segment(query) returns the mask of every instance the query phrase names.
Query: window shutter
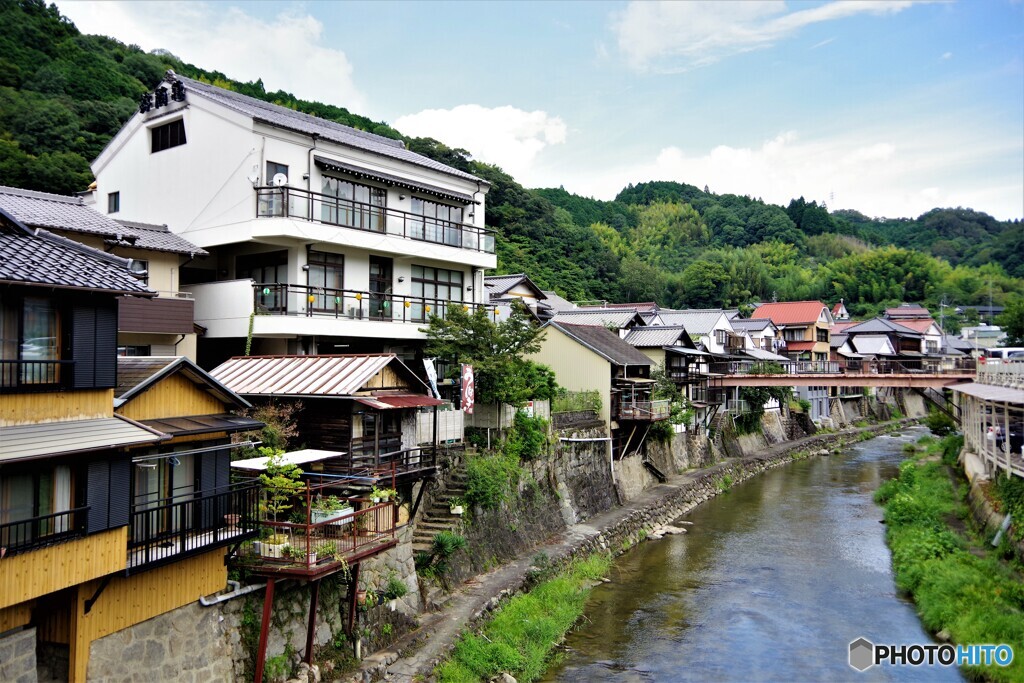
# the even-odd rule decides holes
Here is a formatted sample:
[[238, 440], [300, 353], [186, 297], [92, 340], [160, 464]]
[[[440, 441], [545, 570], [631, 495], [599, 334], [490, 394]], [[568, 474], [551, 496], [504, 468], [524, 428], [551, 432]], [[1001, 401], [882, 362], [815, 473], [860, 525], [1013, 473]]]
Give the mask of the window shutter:
[[89, 462], [87, 474], [88, 486], [86, 494], [87, 498], [87, 503], [90, 507], [88, 514], [88, 533], [96, 533], [107, 529], [109, 520], [108, 508], [109, 504], [109, 483], [110, 479], [109, 462], [102, 460]]
[[109, 507], [108, 529], [128, 525], [130, 520], [130, 482], [132, 463], [126, 458], [109, 462], [109, 488], [108, 493]]
[[76, 305], [73, 310], [72, 321], [72, 357], [74, 361], [74, 388], [94, 388], [96, 351], [95, 336], [96, 326], [95, 309], [86, 306]]

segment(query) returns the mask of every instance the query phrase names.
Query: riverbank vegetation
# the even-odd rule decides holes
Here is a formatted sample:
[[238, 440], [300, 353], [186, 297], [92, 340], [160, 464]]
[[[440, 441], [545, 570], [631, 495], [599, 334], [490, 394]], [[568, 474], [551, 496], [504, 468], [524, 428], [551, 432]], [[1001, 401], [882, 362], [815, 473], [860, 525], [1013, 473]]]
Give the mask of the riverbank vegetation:
[[596, 553], [586, 558], [576, 560], [561, 572], [537, 585], [529, 592], [512, 597], [497, 610], [491, 620], [476, 632], [463, 633], [450, 658], [437, 667], [435, 674], [441, 683], [468, 683], [489, 680], [502, 673], [509, 673], [519, 681], [533, 681], [540, 677], [548, 667], [551, 651], [580, 618], [592, 586], [606, 574], [611, 564], [610, 556]]
[[948, 436], [941, 441], [928, 437], [922, 441], [922, 448], [901, 464], [898, 477], [884, 484], [876, 493], [876, 501], [883, 506], [897, 587], [912, 596], [924, 627], [958, 644], [1010, 644], [1017, 655], [1008, 668], [994, 665], [964, 667], [965, 674], [974, 679], [1001, 681], [1024, 681], [1024, 584], [1014, 567], [1002, 562], [968, 531], [963, 484], [951, 477], [950, 460], [954, 461], [962, 443], [962, 437]]

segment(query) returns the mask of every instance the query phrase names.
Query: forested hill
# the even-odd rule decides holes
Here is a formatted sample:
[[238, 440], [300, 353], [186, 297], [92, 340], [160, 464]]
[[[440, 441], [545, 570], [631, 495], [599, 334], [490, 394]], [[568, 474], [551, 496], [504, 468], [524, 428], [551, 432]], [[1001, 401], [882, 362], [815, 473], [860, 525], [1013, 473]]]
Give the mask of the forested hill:
[[678, 182], [647, 182], [625, 188], [613, 201], [595, 201], [557, 189], [527, 190], [498, 167], [472, 160], [467, 152], [431, 139], [405, 137], [389, 126], [332, 105], [301, 100], [284, 91], [267, 92], [261, 81], [241, 83], [219, 72], [188, 64], [163, 51], [149, 53], [106, 37], [83, 35], [51, 5], [35, 0], [0, 0], [0, 184], [67, 194], [84, 189], [92, 180], [89, 163], [133, 112], [140, 96], [157, 84], [167, 69], [265, 100], [406, 142], [408, 148], [491, 181], [486, 221], [498, 234], [499, 272], [526, 272], [544, 289], [554, 289], [570, 299], [656, 300], [667, 306], [742, 306], [756, 300], [821, 298], [831, 302], [843, 296], [854, 313], [867, 314], [904, 300], [934, 306], [942, 299], [955, 304], [1002, 303], [1024, 291], [1024, 228], [1019, 221], [1005, 223], [969, 209], [936, 209], [914, 219], [872, 219], [854, 211], [832, 211], [800, 197], [784, 207], [737, 195], [720, 195]]

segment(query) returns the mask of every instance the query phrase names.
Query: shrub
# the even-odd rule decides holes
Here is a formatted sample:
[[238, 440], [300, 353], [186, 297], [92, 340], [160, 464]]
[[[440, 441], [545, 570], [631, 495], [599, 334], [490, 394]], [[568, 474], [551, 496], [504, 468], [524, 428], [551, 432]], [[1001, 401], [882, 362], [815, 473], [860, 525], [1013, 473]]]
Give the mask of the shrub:
[[932, 409], [925, 421], [926, 425], [935, 436], [942, 437], [947, 436], [956, 432], [956, 423], [950, 416], [943, 412]]
[[516, 411], [512, 426], [504, 445], [505, 454], [518, 460], [532, 460], [542, 453], [547, 443], [548, 424], [545, 419], [538, 417], [529, 417], [524, 411]]
[[514, 484], [518, 483], [521, 472], [518, 456], [507, 453], [473, 455], [467, 459], [467, 478], [465, 500], [469, 505], [478, 505], [484, 509], [495, 508], [503, 502]]

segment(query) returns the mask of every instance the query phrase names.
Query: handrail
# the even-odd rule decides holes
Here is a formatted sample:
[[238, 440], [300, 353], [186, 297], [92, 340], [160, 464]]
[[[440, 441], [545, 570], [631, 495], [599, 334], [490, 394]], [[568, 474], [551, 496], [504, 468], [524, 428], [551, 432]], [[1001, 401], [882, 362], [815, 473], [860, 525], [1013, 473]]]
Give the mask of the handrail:
[[8, 556], [84, 536], [89, 509], [89, 505], [63, 511], [0, 524], [0, 546]]
[[155, 504], [133, 504], [130, 512], [128, 546], [130, 567], [170, 561], [214, 547], [254, 536], [257, 532], [260, 486], [257, 482], [246, 482], [228, 490], [214, 493], [196, 492], [192, 498]]
[[70, 379], [73, 373], [66, 369], [74, 366], [75, 360], [42, 360], [0, 359], [0, 392], [6, 393], [12, 390], [24, 391], [36, 389], [40, 390], [51, 389], [57, 386], [64, 386], [70, 383]]
[[277, 217], [299, 219], [371, 232], [396, 235], [409, 239], [429, 242], [489, 253], [496, 251], [494, 231], [472, 225], [430, 217], [349, 199], [345, 199], [301, 188], [261, 186], [254, 188], [257, 202], [256, 213], [258, 218]]
[[[420, 297], [388, 292], [384, 293], [350, 289], [342, 289], [283, 283], [253, 283], [254, 310], [259, 315], [304, 315], [308, 317], [328, 316], [339, 319], [372, 320], [411, 323], [425, 323], [433, 316], [445, 318], [448, 309], [453, 306], [461, 306], [470, 313], [482, 308], [490, 312], [493, 318], [497, 319], [497, 310], [491, 305], [478, 303]], [[300, 302], [305, 305], [304, 311], [300, 311]]]

